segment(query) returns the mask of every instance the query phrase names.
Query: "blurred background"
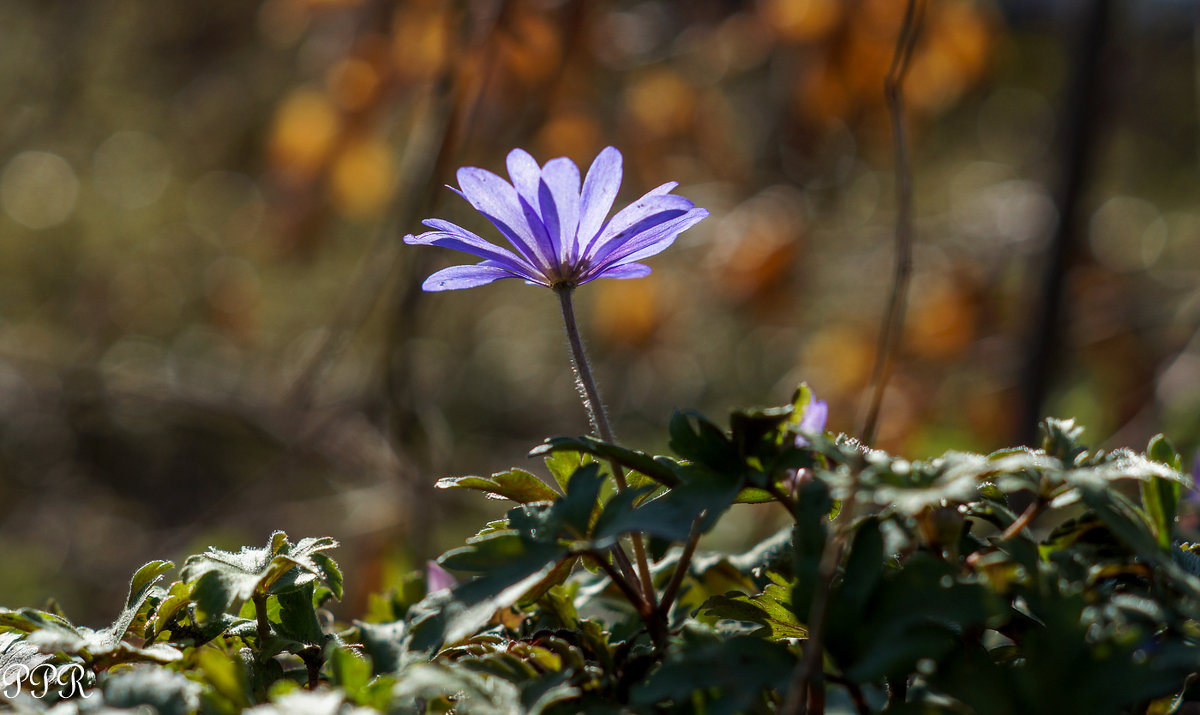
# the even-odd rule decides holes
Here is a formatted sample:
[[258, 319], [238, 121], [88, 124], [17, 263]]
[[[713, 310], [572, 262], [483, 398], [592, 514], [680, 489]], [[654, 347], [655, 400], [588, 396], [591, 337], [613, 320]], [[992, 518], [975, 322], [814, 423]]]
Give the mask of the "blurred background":
[[[553, 294], [512, 280], [456, 293], [421, 294], [420, 280], [462, 254], [399, 242], [437, 215], [496, 237], [445, 185], [462, 164], [502, 171], [512, 146], [586, 165], [609, 143], [626, 156], [620, 204], [667, 180], [712, 215], [651, 262], [651, 278], [590, 283], [577, 293], [581, 322], [619, 437], [630, 446], [661, 453], [671, 410], [695, 407], [722, 424], [730, 408], [785, 403], [802, 380], [830, 403], [830, 429], [854, 432], [861, 421], [892, 269], [895, 209], [892, 146], [882, 88], [906, 5], [898, 0], [721, 0], [597, 2], [538, 0], [212, 0], [202, 3], [0, 0], [0, 452], [0, 605], [41, 607], [53, 596], [77, 622], [105, 626], [119, 610], [131, 573], [149, 558], [180, 558], [206, 546], [262, 545], [271, 530], [341, 539], [349, 615], [361, 615], [368, 594], [464, 538], [503, 504], [433, 489], [436, 477], [538, 466], [524, 455], [546, 436], [586, 432]], [[900, 358], [884, 402], [877, 446], [924, 458], [952, 448], [986, 451], [1030, 439], [1035, 415], [1077, 416], [1094, 445], [1140, 447], [1161, 430], [1190, 455], [1200, 440], [1200, 232], [1197, 3], [1165, 0], [928, 0], [905, 88], [916, 190], [915, 272]], [[747, 517], [717, 539], [759, 538], [770, 524]]]

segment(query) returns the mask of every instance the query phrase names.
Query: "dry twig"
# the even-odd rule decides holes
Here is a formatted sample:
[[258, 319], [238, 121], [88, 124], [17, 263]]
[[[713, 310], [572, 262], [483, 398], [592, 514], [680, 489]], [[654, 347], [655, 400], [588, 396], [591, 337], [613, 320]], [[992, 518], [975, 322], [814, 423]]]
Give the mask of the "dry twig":
[[900, 343], [912, 270], [912, 248], [915, 232], [913, 214], [913, 176], [904, 120], [903, 86], [924, 14], [925, 0], [908, 0], [904, 20], [898, 35], [892, 62], [883, 88], [890, 117], [893, 136], [897, 211], [895, 231], [895, 257], [893, 283], [886, 314], [881, 326], [872, 376], [872, 395], [866, 418], [860, 433], [863, 442], [869, 444], [874, 440], [882, 401]]

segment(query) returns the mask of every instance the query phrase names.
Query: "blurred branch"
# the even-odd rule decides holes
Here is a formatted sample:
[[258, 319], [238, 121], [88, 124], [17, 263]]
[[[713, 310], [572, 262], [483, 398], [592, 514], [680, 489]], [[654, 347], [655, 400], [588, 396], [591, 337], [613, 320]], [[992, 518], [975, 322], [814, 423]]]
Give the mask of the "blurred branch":
[[384, 222], [363, 254], [350, 288], [329, 323], [325, 337], [292, 386], [287, 403], [299, 410], [310, 406], [314, 387], [322, 375], [339, 357], [349, 340], [367, 319], [380, 299], [385, 285], [398, 268], [401, 244], [399, 238], [400, 227], [413, 224], [417, 215], [430, 201], [434, 174], [450, 144], [450, 119], [453, 114], [452, 82], [445, 76], [428, 91], [416, 123], [406, 143], [400, 166], [394, 202], [389, 214], [393, 219]]
[[[452, 150], [463, 143], [478, 105], [491, 79], [496, 62], [495, 34], [508, 6], [507, 2], [494, 3], [475, 3], [472, 7], [476, 14], [471, 25], [460, 33], [465, 39], [457, 54], [459, 60], [447, 64], [444, 78], [444, 113], [437, 125], [442, 131], [438, 144], [410, 141], [416, 151], [437, 149], [424, 182], [415, 182], [398, 191], [398, 201], [408, 200], [396, 214], [401, 219], [400, 226], [412, 226], [432, 203], [437, 190], [434, 178], [447, 173]], [[393, 421], [392, 433], [399, 436], [409, 433], [411, 410], [409, 395], [407, 353], [402, 347], [411, 330], [413, 313], [419, 301], [421, 276], [428, 268], [429, 254], [422, 252], [408, 263], [403, 278], [393, 291], [382, 354], [383, 396]], [[392, 237], [398, 244], [398, 235]]]
[[[401, 235], [417, 223], [433, 202], [438, 186], [436, 178], [446, 173], [450, 158], [482, 92], [490, 63], [487, 56], [492, 35], [503, 10], [488, 3], [476, 3], [458, 18], [460, 47], [448, 54], [458, 60], [445, 62], [437, 78], [427, 84], [413, 125], [405, 141], [397, 172], [397, 181], [388, 215], [363, 254], [350, 288], [330, 322], [325, 337], [291, 388], [288, 404], [297, 409], [310, 405], [314, 387], [323, 373], [335, 362], [355, 332], [364, 324], [387, 291], [386, 286], [406, 264], [409, 268], [405, 274], [416, 274], [425, 269], [427, 262], [423, 253], [410, 262], [401, 262]], [[397, 338], [396, 327], [409, 322], [399, 318], [410, 314], [419, 293], [412, 280], [405, 282], [393, 304], [394, 313], [389, 326], [389, 354]]]
[[869, 444], [874, 440], [882, 401], [898, 349], [903, 328], [912, 269], [912, 246], [915, 231], [913, 217], [913, 177], [904, 118], [903, 85], [918, 36], [925, 9], [925, 0], [908, 0], [903, 22], [897, 37], [893, 59], [884, 84], [884, 91], [893, 134], [897, 212], [895, 232], [895, 257], [893, 283], [885, 318], [881, 325], [872, 377], [872, 395], [866, 418], [860, 433], [863, 442]]
[[1097, 97], [1101, 79], [1098, 70], [1100, 55], [1108, 34], [1111, 12], [1111, 0], [1094, 0], [1084, 5], [1085, 16], [1068, 26], [1081, 28], [1074, 43], [1072, 75], [1064, 97], [1059, 119], [1063, 139], [1060, 158], [1061, 168], [1055, 199], [1059, 214], [1058, 228], [1044, 254], [1038, 302], [1031, 309], [1035, 316], [1022, 371], [1020, 385], [1022, 403], [1017, 438], [1019, 444], [1034, 445], [1037, 439], [1038, 423], [1042, 417], [1052, 372], [1052, 362], [1059, 347], [1064, 314], [1063, 301], [1065, 275], [1071, 256], [1076, 250], [1081, 195], [1094, 158], [1097, 121]]

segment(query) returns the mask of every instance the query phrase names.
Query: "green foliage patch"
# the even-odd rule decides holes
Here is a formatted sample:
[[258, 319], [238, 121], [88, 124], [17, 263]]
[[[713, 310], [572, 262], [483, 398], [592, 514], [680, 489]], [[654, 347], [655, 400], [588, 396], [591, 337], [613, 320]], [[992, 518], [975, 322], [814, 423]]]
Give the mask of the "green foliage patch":
[[[1171, 443], [1157, 436], [1144, 452], [1090, 450], [1071, 421], [1047, 420], [1041, 449], [1016, 448], [988, 455], [952, 452], [928, 461], [909, 461], [839, 436], [798, 430], [810, 395], [803, 389], [791, 405], [734, 413], [726, 430], [696, 413], [679, 413], [669, 425], [671, 456], [654, 456], [588, 437], [550, 439], [531, 453], [546, 460], [550, 484], [525, 470], [441, 480], [440, 487], [473, 490], [515, 503], [507, 514], [438, 559], [458, 579], [451, 587], [430, 589], [420, 573], [398, 584], [376, 619], [334, 622], [323, 606], [342, 597], [342, 574], [329, 554], [336, 541], [272, 534], [265, 546], [228, 552], [213, 549], [187, 558], [172, 581], [173, 563], [155, 560], [134, 573], [125, 604], [110, 627], [92, 631], [54, 610], [0, 609], [0, 702], [15, 712], [96, 713], [138, 708], [158, 713], [515, 713], [1024, 712], [1171, 713], [1200, 698], [1200, 548], [1178, 540], [1176, 510], [1193, 488]], [[704, 551], [699, 543], [740, 500], [776, 512], [786, 526], [742, 555]], [[76, 668], [83, 680], [75, 691], [45, 680], [52, 669]], [[631, 554], [646, 553], [645, 571]]]

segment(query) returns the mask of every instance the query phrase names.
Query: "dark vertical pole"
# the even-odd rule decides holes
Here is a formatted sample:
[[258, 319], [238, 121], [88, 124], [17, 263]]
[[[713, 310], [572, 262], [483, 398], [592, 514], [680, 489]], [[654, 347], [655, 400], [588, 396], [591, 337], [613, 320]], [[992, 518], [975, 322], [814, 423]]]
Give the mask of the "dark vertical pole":
[[1080, 21], [1069, 24], [1078, 30], [1072, 40], [1072, 65], [1069, 83], [1063, 94], [1059, 125], [1061, 139], [1059, 161], [1060, 170], [1054, 197], [1059, 213], [1058, 226], [1044, 254], [1038, 258], [1042, 261], [1037, 304], [1032, 307], [1035, 318], [1029, 338], [1020, 384], [1022, 403], [1017, 435], [1019, 444], [1033, 445], [1038, 437], [1038, 428], [1053, 375], [1053, 364], [1061, 344], [1062, 327], [1065, 323], [1064, 294], [1065, 273], [1080, 244], [1080, 228], [1083, 223], [1081, 196], [1093, 165], [1099, 119], [1099, 94], [1103, 78], [1100, 71], [1102, 52], [1108, 38], [1112, 9], [1112, 0], [1088, 0], [1080, 12]]

